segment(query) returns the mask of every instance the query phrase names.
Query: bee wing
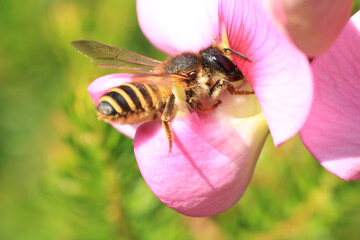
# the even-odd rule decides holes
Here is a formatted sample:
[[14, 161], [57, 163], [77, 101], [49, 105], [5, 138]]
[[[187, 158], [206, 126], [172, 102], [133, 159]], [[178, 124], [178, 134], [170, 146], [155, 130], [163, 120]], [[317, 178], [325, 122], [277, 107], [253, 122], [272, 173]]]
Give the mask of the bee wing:
[[135, 75], [132, 77], [132, 81], [137, 82], [139, 82], [151, 84], [157, 84], [170, 86], [176, 86], [185, 87], [187, 86], [186, 81], [190, 80], [190, 78], [186, 76], [177, 74], [165, 73], [157, 73], [155, 74], [139, 74]]
[[141, 55], [128, 50], [105, 44], [100, 42], [94, 41], [81, 40], [71, 42], [71, 45], [78, 51], [86, 56], [90, 57], [92, 61], [96, 66], [108, 68], [115, 68], [120, 69], [129, 70], [142, 73], [151, 72], [155, 66], [161, 63], [161, 62]]

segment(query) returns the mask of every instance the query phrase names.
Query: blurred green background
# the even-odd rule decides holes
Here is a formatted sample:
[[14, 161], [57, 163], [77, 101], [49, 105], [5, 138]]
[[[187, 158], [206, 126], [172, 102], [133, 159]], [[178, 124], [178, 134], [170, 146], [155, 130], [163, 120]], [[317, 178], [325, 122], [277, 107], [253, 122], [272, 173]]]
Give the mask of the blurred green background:
[[22, 1], [1, 0], [0, 5], [0, 230], [0, 240], [47, 239], [360, 239], [360, 182], [345, 182], [325, 171], [311, 156], [301, 144], [299, 138], [295, 138], [275, 150], [269, 137], [262, 153], [252, 181], [241, 201], [224, 213], [210, 218], [192, 218], [183, 216], [165, 206], [152, 194], [139, 173], [133, 153], [132, 142], [104, 123], [96, 119], [95, 109], [86, 90], [90, 82], [96, 78], [115, 71], [93, 67], [88, 58], [79, 54], [69, 45], [70, 41], [82, 39], [95, 40], [123, 47], [150, 57], [162, 60], [166, 57], [156, 50], [143, 36], [137, 24], [135, 1], [98, 0], [86, 1], [44, 0]]

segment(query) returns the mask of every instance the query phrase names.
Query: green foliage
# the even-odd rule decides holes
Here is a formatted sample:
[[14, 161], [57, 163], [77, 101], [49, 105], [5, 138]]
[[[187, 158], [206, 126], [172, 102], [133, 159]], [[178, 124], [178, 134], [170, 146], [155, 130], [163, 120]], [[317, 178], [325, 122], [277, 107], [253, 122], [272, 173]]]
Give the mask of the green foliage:
[[[80, 0], [70, 1], [47, 0], [21, 1], [0, 1], [0, 95], [0, 179], [0, 239], [8, 240], [37, 239], [256, 239], [356, 239], [360, 234], [358, 219], [360, 212], [358, 200], [360, 182], [345, 182], [325, 171], [312, 157], [296, 138], [276, 149], [268, 139], [251, 183], [242, 200], [229, 210], [212, 218], [195, 219], [183, 216], [163, 205], [152, 193], [142, 178], [134, 158], [131, 141], [106, 124], [96, 119], [95, 108], [86, 91], [88, 84], [95, 78], [115, 71], [108, 69], [95, 68], [88, 60], [69, 46], [70, 41], [83, 39], [96, 40], [123, 47], [148, 56], [162, 60], [165, 56], [152, 47], [142, 34], [137, 24], [135, 1], [84, 1]], [[358, 9], [360, 1], [356, 1], [353, 7]]]

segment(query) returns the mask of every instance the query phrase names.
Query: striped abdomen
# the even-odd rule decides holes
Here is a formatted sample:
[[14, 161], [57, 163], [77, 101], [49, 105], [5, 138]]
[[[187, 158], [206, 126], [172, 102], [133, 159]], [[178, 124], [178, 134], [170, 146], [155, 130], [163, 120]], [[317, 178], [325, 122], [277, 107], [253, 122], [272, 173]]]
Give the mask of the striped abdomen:
[[98, 106], [98, 117], [103, 120], [112, 122], [116, 122], [124, 124], [131, 124], [154, 119], [154, 117], [165, 105], [167, 99], [166, 95], [171, 94], [170, 88], [163, 86], [158, 86], [154, 84], [147, 84], [135, 82], [130, 82], [111, 89], [104, 95], [100, 98]]

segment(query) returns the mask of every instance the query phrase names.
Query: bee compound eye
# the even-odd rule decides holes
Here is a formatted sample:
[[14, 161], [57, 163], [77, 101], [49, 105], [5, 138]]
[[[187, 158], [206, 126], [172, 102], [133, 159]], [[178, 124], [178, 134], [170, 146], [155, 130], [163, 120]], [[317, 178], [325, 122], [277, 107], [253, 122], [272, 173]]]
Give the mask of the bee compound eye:
[[111, 104], [105, 101], [101, 101], [98, 105], [97, 109], [102, 115], [106, 116], [115, 115], [116, 113], [115, 109], [113, 108]]
[[234, 70], [236, 67], [234, 63], [229, 59], [226, 57], [222, 55], [218, 54], [219, 55], [213, 55], [212, 58], [214, 62], [216, 62], [217, 65], [225, 71], [229, 73], [234, 71]]

